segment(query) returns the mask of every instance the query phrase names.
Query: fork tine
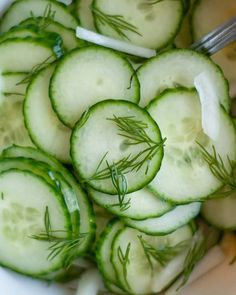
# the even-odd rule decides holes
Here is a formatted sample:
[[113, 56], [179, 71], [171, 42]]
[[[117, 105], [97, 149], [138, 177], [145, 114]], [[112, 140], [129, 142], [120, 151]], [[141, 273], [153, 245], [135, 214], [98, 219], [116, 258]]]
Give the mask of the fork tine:
[[228, 21], [222, 25], [218, 27], [213, 31], [208, 34], [201, 39], [191, 45], [190, 48], [199, 51], [210, 54], [212, 54], [219, 50], [231, 42], [235, 40], [236, 40], [236, 16], [234, 16]]

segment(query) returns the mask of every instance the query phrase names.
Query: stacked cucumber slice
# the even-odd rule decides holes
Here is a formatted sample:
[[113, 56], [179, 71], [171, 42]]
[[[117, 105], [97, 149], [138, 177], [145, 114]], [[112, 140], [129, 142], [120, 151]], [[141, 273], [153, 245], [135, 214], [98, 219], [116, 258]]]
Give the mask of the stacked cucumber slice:
[[[194, 220], [201, 213], [207, 222], [224, 229], [236, 229], [236, 219], [230, 216], [235, 205], [235, 193], [236, 181], [232, 174], [236, 157], [236, 138], [234, 122], [230, 116], [230, 103], [229, 86], [221, 69], [207, 56], [187, 49], [172, 49], [185, 14], [187, 17], [192, 1], [118, 0], [109, 1], [97, 0], [89, 1], [79, 0], [70, 7], [53, 0], [18, 0], [11, 5], [2, 17], [0, 24], [0, 136], [0, 156], [0, 264], [21, 273], [43, 279], [51, 280], [71, 278], [75, 260], [79, 257], [94, 261], [104, 280], [106, 288], [114, 294], [151, 294], [164, 291], [182, 272], [186, 282], [193, 267], [217, 239], [209, 241], [209, 230], [206, 235]], [[158, 49], [160, 54], [146, 60], [130, 55], [112, 49], [112, 44], [106, 44], [109, 48], [97, 46], [104, 41], [99, 33], [107, 35], [105, 43], [115, 38], [114, 42], [128, 48], [128, 53], [147, 52], [151, 55]], [[87, 35], [96, 34], [88, 40], [81, 40], [75, 36], [79, 21], [75, 14], [79, 16], [83, 28], [99, 32], [86, 31]], [[216, 122], [214, 136], [209, 131], [213, 128], [208, 123]], [[221, 194], [230, 195], [227, 199], [217, 199]], [[202, 75], [207, 78], [207, 83], [200, 84]], [[81, 268], [76, 269], [72, 276], [81, 274]], [[98, 39], [97, 44], [85, 42]], [[206, 113], [211, 119], [206, 121]]]

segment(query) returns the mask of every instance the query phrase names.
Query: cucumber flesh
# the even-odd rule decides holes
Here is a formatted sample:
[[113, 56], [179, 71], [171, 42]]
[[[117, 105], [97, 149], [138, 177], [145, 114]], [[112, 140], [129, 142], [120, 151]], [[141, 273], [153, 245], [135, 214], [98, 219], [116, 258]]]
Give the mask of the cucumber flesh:
[[68, 213], [65, 207], [62, 197], [50, 186], [41, 178], [29, 172], [12, 169], [0, 174], [1, 206], [0, 213], [1, 221], [0, 230], [2, 234], [0, 236], [0, 257], [1, 265], [12, 269], [19, 272], [33, 276], [39, 276], [44, 273], [52, 272], [62, 267], [64, 259], [63, 255], [59, 255], [52, 260], [47, 259], [50, 242], [40, 241], [31, 238], [32, 235], [36, 235], [45, 230], [44, 218], [46, 206], [50, 215], [52, 230], [61, 230], [58, 236], [64, 238], [70, 238], [71, 226]]
[[59, 160], [66, 163], [70, 163], [69, 147], [71, 132], [71, 130], [62, 124], [54, 112], [52, 108], [48, 94], [50, 79], [54, 70], [55, 66], [52, 65], [40, 71], [34, 78], [28, 87], [24, 104], [24, 111], [25, 123], [33, 142], [40, 148], [51, 155], [55, 157]]
[[8, 73], [7, 73], [1, 76], [2, 86], [2, 94], [6, 96], [12, 95], [19, 96], [22, 100], [26, 91], [27, 84], [17, 84], [21, 81], [26, 78], [27, 73], [23, 73], [12, 72]]
[[[105, 100], [94, 105], [86, 112], [84, 117], [78, 122], [73, 130], [71, 140], [71, 154], [73, 163], [79, 178], [93, 188], [99, 191], [110, 194], [117, 194], [117, 189], [112, 180], [112, 174], [109, 167], [116, 167], [121, 170], [119, 167], [119, 161], [127, 166], [123, 180], [127, 184], [126, 193], [132, 192], [140, 189], [150, 182], [156, 174], [160, 167], [163, 155], [163, 148], [161, 135], [159, 129], [147, 112], [139, 107], [135, 104], [124, 100]], [[121, 135], [117, 123], [112, 120], [114, 118], [128, 118], [142, 122], [145, 126], [145, 131], [148, 137], [154, 142], [155, 153], [151, 159], [145, 160], [149, 155], [145, 151], [141, 158], [137, 158], [138, 155], [150, 147], [145, 141], [134, 145], [132, 140], [127, 142], [127, 138]], [[143, 165], [140, 166], [140, 169], [130, 169], [130, 160], [128, 162], [126, 158], [135, 160], [132, 161], [133, 165], [137, 162], [142, 161]], [[102, 179], [94, 177], [103, 170], [104, 168], [106, 172], [105, 178]]]
[[136, 220], [140, 220], [148, 218], [160, 216], [173, 209], [173, 205], [170, 204], [160, 199], [156, 196], [149, 190], [146, 188], [142, 189], [126, 195], [126, 200], [130, 200], [128, 210], [122, 210], [119, 205], [119, 199], [117, 195], [111, 195], [102, 193], [92, 189], [89, 189], [88, 192], [89, 194], [96, 203], [115, 215], [123, 217], [131, 218]]
[[196, 143], [199, 143], [212, 154], [212, 146], [216, 148], [216, 153], [220, 154], [228, 170], [230, 170], [228, 156], [233, 162], [235, 159], [235, 149], [236, 139], [235, 130], [231, 119], [224, 110], [220, 107], [219, 130], [218, 136], [216, 141], [211, 140], [203, 131], [201, 121], [200, 99], [194, 90], [180, 89], [164, 91], [157, 99], [151, 102], [147, 109], [159, 126], [162, 131], [163, 136], [167, 138], [165, 145], [165, 150], [164, 157], [161, 168], [158, 174], [150, 184], [150, 188], [166, 200], [181, 204], [204, 199], [217, 190], [222, 187], [222, 183], [213, 175], [207, 163], [203, 158], [199, 145]]
[[6, 32], [11, 28], [17, 25], [24, 20], [29, 18], [33, 15], [36, 17], [43, 16], [51, 9], [51, 15], [54, 11], [55, 13], [54, 19], [59, 22], [66, 27], [74, 29], [78, 25], [77, 21], [68, 11], [64, 5], [59, 3], [55, 1], [43, 0], [22, 0], [15, 2], [10, 6], [2, 17], [2, 20], [0, 26], [0, 32]]
[[90, 7], [91, 7], [93, 0], [78, 0], [77, 3], [76, 12], [79, 19], [82, 27], [87, 29], [89, 30], [96, 31], [94, 24], [94, 22], [92, 12]]
[[207, 72], [210, 81], [218, 94], [219, 101], [228, 113], [230, 109], [230, 103], [228, 83], [223, 75], [222, 71], [206, 56], [200, 53], [186, 49], [173, 49], [165, 52], [149, 60], [140, 67], [138, 74], [141, 92], [140, 105], [144, 107], [153, 99], [166, 89], [171, 88], [175, 88], [180, 86], [190, 88], [194, 88], [194, 81], [195, 77], [204, 72]]

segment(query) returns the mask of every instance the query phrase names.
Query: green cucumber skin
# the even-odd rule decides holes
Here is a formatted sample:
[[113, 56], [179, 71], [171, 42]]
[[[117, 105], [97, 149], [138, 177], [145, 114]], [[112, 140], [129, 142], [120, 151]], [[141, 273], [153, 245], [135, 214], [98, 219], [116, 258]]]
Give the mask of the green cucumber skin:
[[[73, 154], [75, 153], [75, 149], [74, 138], [73, 133], [79, 128], [83, 126], [86, 122], [89, 116], [93, 111], [94, 108], [97, 108], [98, 104], [100, 106], [107, 103], [114, 102], [114, 100], [106, 100], [99, 102], [90, 107], [89, 110], [85, 111], [78, 122], [75, 125], [72, 131], [71, 142], [70, 144], [71, 148], [71, 152], [72, 164], [76, 171], [76, 175], [80, 183], [82, 178], [83, 180], [85, 176], [81, 173], [79, 171], [77, 163], [75, 161]], [[161, 164], [164, 154], [164, 149], [162, 148], [163, 149], [159, 149], [160, 156], [156, 164], [156, 172], [151, 175], [148, 183], [152, 181], [158, 172], [161, 166]], [[152, 118], [147, 111], [148, 110], [142, 109], [151, 120], [157, 128], [158, 132], [157, 137], [158, 135], [161, 141], [162, 138], [159, 128], [157, 124]], [[137, 108], [137, 105], [129, 101], [119, 100], [118, 99], [117, 103], [121, 102], [134, 107], [135, 108]], [[128, 193], [139, 190], [140, 189], [147, 185], [147, 183], [139, 185], [132, 190], [129, 190]], [[89, 183], [89, 186], [96, 190], [101, 192], [110, 194], [110, 192], [108, 191], [102, 191], [97, 188], [97, 187], [93, 186], [93, 184]]]
[[50, 166], [54, 169], [60, 171], [66, 180], [74, 189], [76, 193], [84, 204], [88, 215], [89, 221], [88, 237], [86, 239], [81, 245], [81, 247], [78, 251], [78, 256], [82, 256], [86, 254], [89, 248], [93, 242], [95, 238], [96, 225], [94, 211], [91, 203], [89, 199], [84, 191], [76, 180], [68, 171], [63, 165], [51, 156], [40, 150], [34, 148], [28, 147], [25, 148], [15, 145], [3, 150], [2, 157], [9, 157], [13, 158], [18, 157], [25, 157], [35, 159], [33, 160], [44, 162]]
[[[4, 174], [10, 172], [20, 172], [26, 174], [34, 175], [34, 177], [38, 179], [49, 187], [50, 187], [50, 191], [54, 194], [55, 198], [60, 205], [61, 208], [63, 208], [63, 212], [65, 217], [67, 221], [67, 229], [69, 233], [72, 231], [72, 226], [70, 220], [70, 216], [65, 203], [64, 200], [63, 196], [59, 194], [57, 190], [52, 186], [47, 183], [42, 177], [34, 174], [28, 171], [21, 170], [14, 168], [13, 169], [9, 169], [0, 173], [0, 177]], [[56, 271], [62, 268], [63, 268], [64, 259], [62, 257], [61, 263], [53, 268], [52, 268], [47, 271], [32, 275], [32, 274], [19, 270], [16, 268], [9, 265], [5, 264], [0, 261], [0, 266], [5, 267], [13, 271], [15, 271], [24, 275], [30, 276], [30, 277], [39, 279], [47, 275], [52, 272]]]
[[[94, 50], [98, 49], [100, 51], [104, 50], [106, 52], [110, 52], [108, 53], [113, 54], [117, 57], [119, 57], [125, 61], [126, 61], [126, 65], [129, 69], [132, 74], [131, 75], [132, 83], [134, 86], [135, 97], [132, 100], [137, 104], [139, 103], [140, 99], [140, 83], [136, 72], [133, 68], [130, 62], [127, 57], [123, 55], [123, 54], [113, 50], [113, 49], [101, 47], [96, 45], [91, 45], [87, 47], [77, 48], [76, 48], [72, 50], [57, 64], [53, 74], [51, 78], [51, 82], [49, 88], [49, 95], [51, 102], [52, 107], [54, 111], [57, 115], [60, 121], [65, 125], [73, 129], [75, 126], [68, 123], [62, 115], [58, 113], [57, 107], [57, 103], [54, 99], [54, 91], [53, 82], [56, 77], [60, 67], [62, 67], [64, 63], [68, 60], [75, 54], [78, 52], [88, 51], [88, 47], [93, 50], [94, 48]], [[83, 115], [77, 119], [79, 120], [81, 119]]]

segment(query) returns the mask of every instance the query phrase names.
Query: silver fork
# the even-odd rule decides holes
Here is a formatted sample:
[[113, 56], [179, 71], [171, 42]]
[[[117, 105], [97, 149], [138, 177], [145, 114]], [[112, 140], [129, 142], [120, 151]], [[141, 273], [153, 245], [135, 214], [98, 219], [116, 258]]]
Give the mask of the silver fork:
[[218, 27], [214, 30], [209, 33], [199, 40], [193, 43], [190, 47], [191, 49], [210, 55], [212, 55], [232, 42], [236, 40], [236, 15], [222, 25]]

